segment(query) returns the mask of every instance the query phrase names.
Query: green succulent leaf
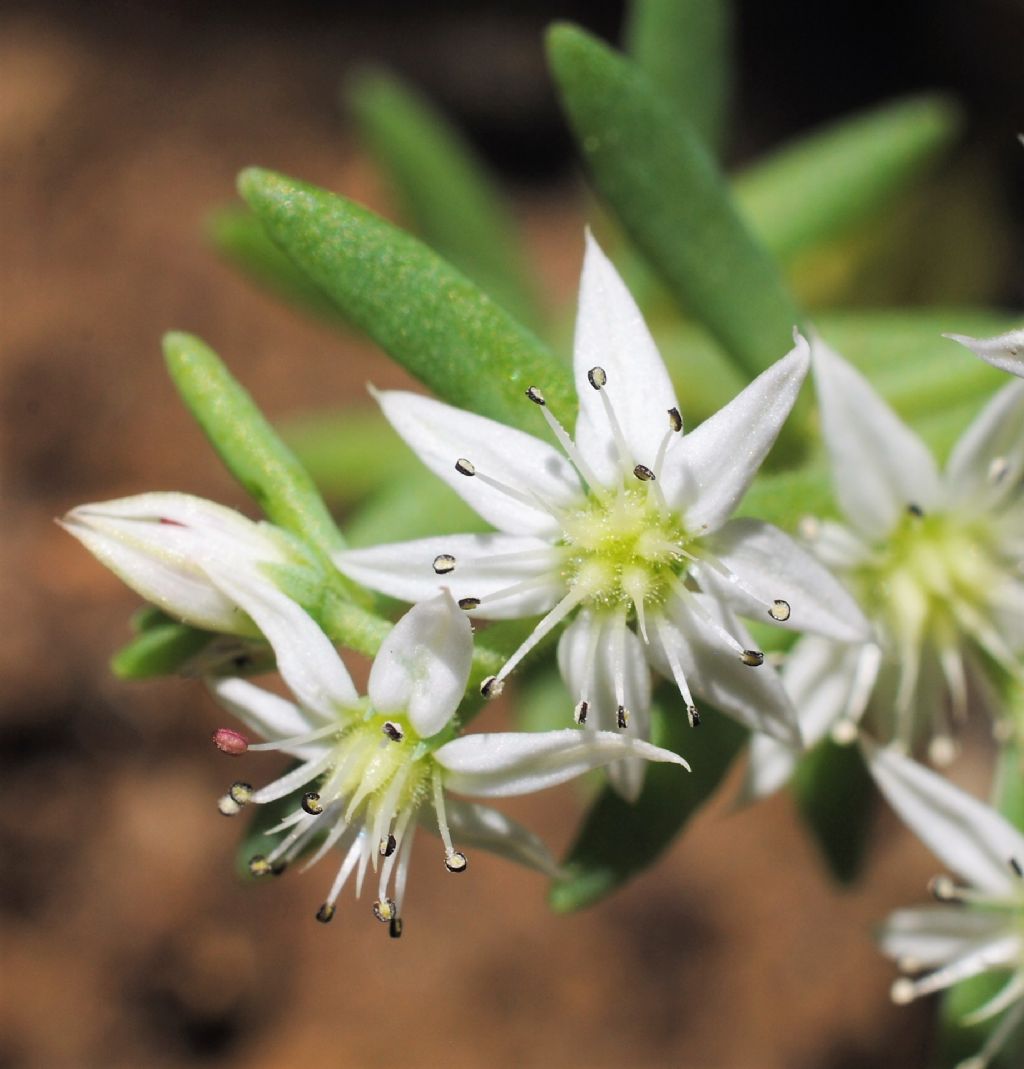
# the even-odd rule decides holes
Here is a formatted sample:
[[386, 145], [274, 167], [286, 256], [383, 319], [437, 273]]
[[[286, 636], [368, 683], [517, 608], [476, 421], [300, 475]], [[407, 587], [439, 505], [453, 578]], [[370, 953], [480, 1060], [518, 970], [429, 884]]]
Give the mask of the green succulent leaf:
[[955, 140], [962, 126], [961, 112], [951, 99], [937, 95], [922, 95], [892, 102], [835, 122], [771, 153], [735, 178], [732, 189], [739, 206], [756, 235], [770, 251], [786, 261], [808, 248], [839, 238], [886, 207], [892, 200], [928, 171]]
[[565, 861], [566, 875], [551, 886], [548, 902], [557, 912], [569, 912], [592, 905], [653, 863], [717, 788], [734, 758], [750, 735], [733, 721], [710, 710], [700, 729], [690, 729], [677, 697], [670, 712], [657, 703], [652, 710], [652, 742], [685, 755], [692, 767], [691, 773], [670, 764], [652, 764], [647, 770], [643, 791], [635, 804], [629, 804], [608, 786], [604, 789], [588, 812]]
[[749, 231], [733, 203], [728, 187], [700, 137], [691, 125], [664, 102], [638, 65], [572, 25], [556, 25], [548, 34], [548, 54], [562, 105], [596, 186], [639, 250], [645, 255], [683, 309], [703, 324], [747, 377], [757, 374], [791, 349], [793, 328], [803, 321], [772, 259]]
[[725, 0], [632, 0], [629, 6], [624, 34], [624, 46], [665, 100], [688, 121], [711, 149], [720, 150], [725, 139], [731, 86], [733, 13], [731, 4]]
[[214, 352], [198, 338], [184, 333], [170, 333], [164, 337], [164, 350], [168, 369], [181, 397], [232, 474], [251, 495], [271, 521], [292, 532], [325, 554], [343, 548], [344, 541], [309, 475], [277, 435], [250, 397]]
[[238, 182], [242, 194], [274, 240], [315, 284], [331, 297], [347, 319], [369, 334], [385, 351], [445, 401], [515, 426], [537, 430], [522, 393], [531, 385], [540, 386], [560, 418], [571, 421], [575, 412], [575, 398], [568, 369], [531, 333], [473, 283], [421, 242], [347, 199], [276, 173], [254, 168], [243, 172]]
[[421, 93], [392, 73], [384, 70], [363, 70], [345, 88], [344, 97], [374, 158], [386, 173], [404, 215], [415, 232], [505, 308], [528, 324], [537, 322], [537, 308], [512, 219], [494, 182], [467, 142]]
[[176, 673], [217, 637], [211, 633], [168, 619], [145, 627], [111, 658], [111, 669], [114, 675], [123, 680], [136, 680], [153, 678]]

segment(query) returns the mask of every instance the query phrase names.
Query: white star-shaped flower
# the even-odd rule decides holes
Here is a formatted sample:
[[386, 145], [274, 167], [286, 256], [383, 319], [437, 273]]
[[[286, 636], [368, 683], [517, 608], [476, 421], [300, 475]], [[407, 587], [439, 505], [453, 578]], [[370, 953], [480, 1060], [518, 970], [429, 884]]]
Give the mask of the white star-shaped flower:
[[881, 749], [865, 743], [869, 764], [876, 781], [894, 809], [931, 851], [969, 886], [961, 886], [945, 875], [932, 880], [931, 891], [942, 905], [901, 910], [889, 917], [880, 934], [881, 948], [907, 972], [921, 975], [897, 979], [892, 988], [893, 1001], [903, 1004], [991, 969], [1007, 973], [1007, 982], [994, 997], [967, 1017], [964, 1024], [977, 1023], [1005, 1013], [979, 1054], [961, 1063], [960, 1069], [984, 1069], [1024, 1017], [1024, 836], [996, 811], [892, 748]]
[[[866, 636], [867, 625], [855, 604], [824, 568], [779, 529], [753, 519], [729, 519], [779, 433], [809, 368], [809, 348], [804, 340], [717, 413], [686, 435], [673, 386], [639, 310], [610, 262], [588, 235], [574, 345], [574, 371], [580, 409], [573, 438], [563, 429], [545, 403], [541, 384], [522, 384], [562, 451], [531, 435], [420, 395], [392, 391], [377, 396], [386, 417], [425, 464], [496, 528], [498, 533], [440, 537], [341, 553], [334, 559], [346, 576], [407, 602], [430, 596], [444, 581], [471, 615], [494, 620], [544, 615], [529, 637], [485, 688], [491, 694], [544, 636], [571, 619], [559, 640], [558, 661], [576, 702], [576, 721], [646, 735], [651, 682], [646, 661], [676, 683], [692, 722], [699, 720], [694, 693], [750, 726], [798, 745], [795, 715], [776, 675], [764, 661], [736, 613], [853, 642]], [[630, 762], [612, 769], [613, 783], [630, 798], [641, 786], [642, 765]]]
[[978, 339], [963, 335], [950, 333], [943, 336], [963, 345], [981, 359], [999, 369], [1024, 378], [1024, 329], [1017, 329], [988, 339]]
[[[926, 750], [937, 764], [954, 757], [953, 724], [966, 716], [969, 695], [980, 698], [993, 675], [1024, 676], [1024, 495], [1024, 382], [1011, 382], [999, 391], [959, 439], [942, 473], [927, 447], [896, 415], [854, 368], [821, 343], [815, 343], [813, 361], [824, 436], [831, 461], [836, 497], [845, 522], [808, 525], [814, 550], [847, 584], [876, 628], [877, 643], [839, 644], [814, 636], [801, 638], [790, 654], [781, 676], [798, 710], [805, 743], [810, 746], [832, 730], [840, 737], [852, 738], [852, 725], [864, 717], [876, 736], [916, 751]], [[798, 755], [763, 735], [753, 740], [748, 791], [758, 796], [775, 789], [789, 776]]]
[[302, 609], [274, 587], [249, 574], [217, 569], [209, 579], [250, 617], [274, 648], [279, 671], [295, 698], [292, 702], [236, 677], [210, 681], [215, 697], [266, 742], [250, 746], [242, 735], [225, 728], [215, 733], [215, 743], [227, 753], [274, 749], [301, 762], [272, 783], [258, 789], [240, 781], [219, 801], [222, 814], [233, 815], [246, 803], [270, 803], [305, 788], [301, 803], [268, 834], [283, 834], [273, 849], [250, 860], [254, 875], [273, 874], [314, 847], [308, 868], [337, 845], [344, 857], [317, 919], [330, 922], [341, 890], [354, 872], [358, 897], [368, 868], [378, 873], [374, 915], [398, 935], [413, 833], [421, 821], [440, 835], [447, 871], [462, 872], [468, 863], [459, 846], [478, 845], [553, 875], [557, 867], [539, 839], [495, 810], [447, 795], [449, 791], [480, 797], [512, 796], [545, 789], [624, 757], [689, 766], [678, 754], [613, 732], [478, 733], [455, 738], [453, 718], [466, 688], [472, 653], [471, 624], [447, 591], [412, 608], [389, 633], [372, 664], [366, 699], [361, 698], [329, 639]]

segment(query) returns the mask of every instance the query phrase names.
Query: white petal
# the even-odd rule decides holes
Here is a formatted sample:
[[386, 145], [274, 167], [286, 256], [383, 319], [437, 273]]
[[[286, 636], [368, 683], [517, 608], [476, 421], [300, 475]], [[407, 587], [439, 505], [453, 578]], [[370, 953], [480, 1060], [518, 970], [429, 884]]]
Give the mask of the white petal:
[[[414, 393], [390, 391], [377, 394], [383, 413], [424, 464], [448, 484], [485, 519], [500, 530], [513, 534], [554, 537], [560, 533], [560, 525], [539, 501], [558, 507], [570, 505], [583, 495], [576, 472], [563, 455], [542, 440], [489, 419]], [[464, 458], [472, 462], [477, 471], [500, 482], [528, 500], [502, 493], [477, 477], [466, 477], [455, 470], [456, 461]]]
[[[448, 798], [446, 804], [448, 823], [453, 839], [459, 847], [482, 848], [498, 856], [536, 870], [552, 878], [558, 876], [561, 871], [556, 860], [542, 840], [528, 829], [497, 810], [464, 799]], [[424, 826], [437, 830], [436, 821], [426, 820]]]
[[[671, 381], [640, 311], [618, 273], [588, 231], [581, 279], [574, 345], [574, 372], [580, 409], [574, 437], [581, 454], [596, 476], [606, 485], [612, 484], [624, 469], [631, 471], [639, 462], [653, 468], [661, 444], [670, 428], [668, 410], [679, 408]], [[588, 380], [588, 372], [598, 366], [607, 374], [607, 398], [611, 404], [630, 455], [620, 460], [603, 400]]]
[[796, 713], [775, 670], [768, 663], [755, 667], [743, 664], [738, 654], [688, 604], [690, 599], [746, 648], [755, 648], [750, 635], [730, 611], [714, 599], [694, 593], [684, 599], [675, 599], [668, 609], [667, 628], [652, 634], [648, 654], [657, 670], [668, 679], [673, 678], [663, 642], [670, 641], [693, 693], [753, 730], [764, 732], [793, 747], [801, 747]]
[[728, 519], [743, 496], [777, 437], [796, 400], [809, 368], [809, 346], [805, 339], [798, 337], [795, 349], [760, 375], [728, 404], [686, 435], [670, 455], [662, 470], [662, 489], [669, 501], [683, 511], [687, 527], [694, 532], [699, 530], [714, 531]]
[[944, 336], [965, 346], [981, 359], [998, 368], [1020, 377], [1024, 377], [1024, 329], [1018, 329], [987, 339], [979, 339], [957, 334], [945, 334]]
[[813, 347], [814, 375], [822, 422], [822, 431], [831, 461], [836, 495], [846, 517], [857, 530], [873, 539], [887, 535], [912, 503], [929, 512], [942, 498], [936, 462], [922, 441], [906, 426], [856, 369], [818, 340]]
[[1014, 493], [1018, 493], [1021, 480], [1024, 475], [1024, 382], [1011, 382], [993, 397], [959, 439], [947, 463], [946, 474], [950, 507], [992, 508], [1003, 503]]
[[[735, 581], [708, 568], [702, 569], [701, 578], [708, 577], [708, 586], [727, 600], [733, 610], [745, 616], [792, 630], [811, 632], [844, 642], [863, 642], [872, 636], [871, 626], [850, 594], [826, 568], [780, 529], [758, 520], [743, 518], [730, 521], [704, 544], [735, 577]], [[789, 619], [779, 622], [768, 616], [768, 609], [777, 598], [790, 606]]]
[[[781, 681], [797, 712], [804, 746], [809, 748], [819, 742], [841, 716], [859, 714], [848, 709], [858, 679], [858, 669], [861, 662], [861, 647], [842, 645], [811, 634], [799, 640], [787, 656], [781, 672]], [[750, 756], [743, 796], [747, 801], [766, 796], [785, 784], [796, 765], [801, 751], [763, 734], [757, 734], [751, 739]], [[866, 681], [869, 693], [873, 679]]]
[[687, 763], [677, 754], [616, 732], [592, 732], [567, 729], [566, 730], [534, 733], [479, 733], [458, 738], [436, 750], [433, 756], [445, 770], [444, 779], [446, 787], [459, 793], [487, 797], [508, 796], [529, 793], [551, 787], [614, 761], [633, 756], [652, 761], [676, 763], [688, 769]]
[[265, 579], [242, 572], [219, 571], [209, 573], [210, 580], [248, 613], [274, 649], [278, 670], [302, 707], [326, 719], [334, 719], [341, 709], [356, 704], [358, 696], [350, 677], [329, 639], [304, 610]]
[[[563, 679], [575, 702], [585, 697], [589, 704], [586, 725], [587, 730], [616, 730], [618, 721], [615, 670], [620, 655], [622, 663], [622, 703], [629, 712], [629, 724], [621, 733], [641, 739], [649, 738], [650, 721], [651, 681], [643, 644], [639, 638], [613, 615], [600, 615], [583, 611], [563, 633], [558, 644], [558, 662]], [[641, 758], [627, 758], [608, 767], [608, 777], [614, 788], [628, 801], [635, 801], [642, 789], [646, 766]], [[617, 647], [621, 640], [621, 654]]]
[[384, 640], [372, 665], [368, 685], [368, 694], [375, 709], [381, 713], [405, 712], [420, 737], [429, 737], [442, 729], [454, 713], [463, 696], [468, 679], [473, 649], [472, 630], [468, 619], [449, 594], [445, 592], [429, 601], [418, 603], [400, 619]]
[[955, 959], [1000, 936], [1008, 926], [1008, 919], [1005, 913], [966, 909], [960, 906], [932, 906], [900, 910], [890, 915], [880, 930], [878, 940], [883, 953], [898, 961], [904, 960], [916, 970], [930, 968]]
[[[209, 686], [217, 700], [263, 739], [271, 742], [300, 736], [321, 725], [319, 721], [310, 721], [296, 705], [279, 696], [254, 685], [240, 678], [209, 679]], [[287, 753], [307, 759], [323, 749], [323, 745], [310, 744], [309, 748], [302, 746], [284, 749]]]
[[1024, 864], [1024, 837], [997, 812], [935, 773], [891, 748], [880, 748], [863, 741], [872, 773], [891, 805], [914, 832], [944, 864], [974, 886], [997, 893], [1015, 893], [1020, 882], [1011, 869], [1011, 859]]
[[[368, 587], [393, 597], [412, 602], [435, 596], [440, 588], [449, 588], [456, 600], [468, 597], [482, 598], [531, 580], [549, 579], [472, 610], [470, 615], [488, 619], [512, 619], [540, 614], [551, 608], [565, 592], [565, 585], [559, 574], [560, 557], [550, 543], [533, 537], [494, 533], [442, 536], [342, 552], [333, 555], [334, 564], [348, 577]], [[450, 555], [456, 562], [452, 571], [437, 575], [433, 562], [441, 555]]]

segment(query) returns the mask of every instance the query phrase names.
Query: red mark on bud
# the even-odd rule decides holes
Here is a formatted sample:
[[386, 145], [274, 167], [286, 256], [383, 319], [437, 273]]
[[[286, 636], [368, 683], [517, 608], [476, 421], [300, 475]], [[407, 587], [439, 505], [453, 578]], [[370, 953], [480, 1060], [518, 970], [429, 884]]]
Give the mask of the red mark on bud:
[[238, 732], [228, 728], [219, 728], [213, 732], [211, 737], [214, 744], [221, 752], [233, 756], [239, 756], [246, 753], [249, 745], [248, 740]]
[[158, 522], [162, 525], [185, 527], [186, 525], [178, 521], [165, 517], [160, 517]]

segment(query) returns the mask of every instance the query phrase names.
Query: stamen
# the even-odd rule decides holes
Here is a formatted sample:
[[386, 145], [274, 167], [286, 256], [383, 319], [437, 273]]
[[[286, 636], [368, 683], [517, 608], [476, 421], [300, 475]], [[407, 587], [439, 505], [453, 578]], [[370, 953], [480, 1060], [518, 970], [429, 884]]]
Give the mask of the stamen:
[[642, 464], [638, 464], [633, 468], [633, 473], [638, 480], [645, 482], [650, 482], [656, 480], [655, 472], [650, 468]]
[[754, 667], [763, 665], [764, 661], [764, 653], [760, 651], [747, 649], [742, 651], [740, 658], [743, 664]]
[[946, 735], [940, 735], [932, 738], [928, 746], [928, 753], [930, 761], [937, 767], [942, 768], [949, 766], [957, 756], [958, 748], [954, 739]]
[[443, 792], [443, 785], [439, 769], [435, 768], [432, 777], [432, 783], [433, 799], [439, 834], [445, 849], [446, 859], [456, 853], [454, 848], [446, 815]]
[[401, 918], [396, 916], [389, 921], [389, 936], [393, 939], [397, 939], [401, 937], [403, 929], [403, 922]]
[[671, 672], [678, 689], [686, 704], [688, 717], [691, 726], [695, 726], [701, 722], [680, 662], [672, 641], [675, 635], [659, 618], [657, 625], [657, 632], [670, 667]]
[[476, 475], [476, 470], [472, 462], [465, 458], [459, 458], [456, 462], [455, 467], [456, 471], [465, 476], [472, 477]]
[[600, 494], [604, 488], [578, 450], [574, 442], [559, 422], [545, 405], [542, 409], [543, 417], [571, 462], [592, 490]]
[[381, 839], [379, 845], [379, 854], [383, 857], [390, 857], [394, 852], [397, 846], [397, 839], [393, 834], [389, 834], [386, 838]]
[[400, 726], [392, 721], [386, 721], [382, 726], [382, 732], [387, 738], [396, 743], [404, 741], [404, 733]]
[[324, 924], [329, 923], [333, 918], [337, 908], [332, 904], [325, 902], [319, 908], [315, 916], [317, 921]]
[[604, 369], [596, 365], [588, 371], [587, 375], [590, 385], [596, 390], [600, 391], [607, 383], [607, 375]]
[[496, 682], [502, 682], [529, 652], [586, 597], [586, 593], [574, 590], [570, 592], [543, 617], [528, 637], [503, 665], [496, 678]]
[[374, 903], [372, 909], [373, 913], [377, 920], [383, 923], [388, 923], [397, 918], [397, 909], [393, 900], [389, 898], [381, 898]]
[[497, 677], [492, 675], [484, 679], [480, 685], [480, 692], [483, 697], [488, 700], [498, 697], [501, 693], [503, 689], [503, 684], [497, 680]]
[[678, 408], [673, 407], [668, 410], [669, 425], [672, 432], [678, 433], [683, 430], [683, 421]]
[[938, 902], [951, 902], [960, 900], [957, 887], [951, 877], [941, 875], [932, 878], [928, 884], [928, 891]]
[[[478, 599], [462, 599], [478, 601], [478, 605], [485, 605], [514, 596], [520, 593], [552, 585], [552, 577], [548, 574], [544, 574], [518, 581], [510, 585], [491, 592]], [[469, 606], [470, 610], [479, 606]]]
[[468, 860], [465, 854], [460, 851], [453, 851], [446, 855], [444, 863], [447, 870], [452, 873], [460, 873], [465, 871], [468, 865]]
[[248, 741], [243, 735], [232, 729], [226, 727], [215, 730], [211, 737], [214, 744], [221, 752], [231, 756], [239, 756], [245, 753], [249, 746]]
[[890, 991], [891, 1000], [897, 1005], [906, 1005], [913, 1001], [916, 996], [916, 990], [914, 982], [906, 977], [901, 977], [893, 982]]
[[581, 700], [576, 705], [573, 716], [575, 723], [582, 726], [586, 724], [589, 708], [589, 703], [585, 700]]
[[629, 727], [630, 717], [630, 711], [621, 705], [617, 706], [617, 725], [619, 729], [624, 730]]
[[272, 866], [269, 860], [263, 855], [253, 855], [248, 862], [248, 870], [253, 877], [259, 878], [271, 874], [272, 870]]
[[909, 514], [917, 518], [922, 518], [924, 515], [924, 510], [919, 504], [913, 503], [908, 503], [906, 509]]
[[319, 793], [311, 791], [304, 794], [301, 803], [301, 808], [310, 815], [315, 816], [320, 815], [323, 811], [323, 807], [320, 803], [320, 797]]
[[436, 556], [433, 562], [433, 569], [437, 575], [449, 574], [456, 568], [456, 561], [455, 557], [446, 553]]
[[458, 604], [459, 608], [468, 611], [473, 610], [479, 607], [482, 599], [474, 597], [465, 597], [458, 600]]
[[690, 704], [687, 708], [687, 713], [689, 725], [692, 728], [699, 727], [701, 723], [700, 715], [696, 707]]
[[218, 799], [217, 804], [218, 811], [224, 816], [229, 817], [234, 817], [240, 812], [242, 807], [231, 798], [230, 794], [226, 794]]
[[252, 798], [255, 792], [251, 784], [241, 781], [236, 781], [229, 790], [229, 795], [233, 801], [241, 807], [246, 805]]
[[785, 622], [790, 618], [791, 612], [790, 604], [786, 601], [781, 599], [775, 599], [768, 611], [770, 617], [778, 622]]
[[630, 451], [616, 416], [610, 399], [603, 388], [607, 381], [607, 377], [602, 369], [597, 368], [588, 373], [588, 378], [596, 371], [600, 371], [603, 377], [600, 381], [600, 385], [595, 385], [594, 378], [590, 378], [591, 383], [598, 391], [605, 411], [620, 460], [623, 465], [629, 464], [632, 459]]
[[534, 403], [542, 407], [546, 406], [546, 401], [541, 391], [537, 388], [533, 386], [529, 386], [525, 392], [526, 396]]

